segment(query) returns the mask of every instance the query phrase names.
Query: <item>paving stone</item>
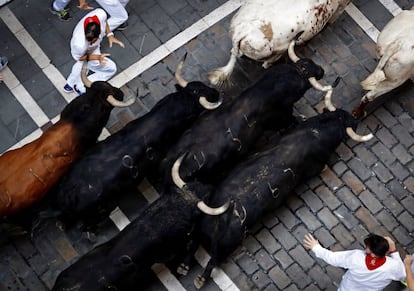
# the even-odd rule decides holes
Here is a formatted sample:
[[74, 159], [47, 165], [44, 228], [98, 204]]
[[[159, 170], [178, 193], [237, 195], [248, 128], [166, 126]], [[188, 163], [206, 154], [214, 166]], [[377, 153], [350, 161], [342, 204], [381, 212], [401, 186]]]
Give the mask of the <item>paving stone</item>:
[[308, 271], [309, 274], [313, 279], [315, 283], [316, 281], [319, 288], [315, 286], [312, 288], [307, 287], [306, 290], [327, 290], [331, 285], [331, 279], [326, 273], [319, 265], [316, 265]]
[[414, 215], [414, 197], [411, 195], [409, 195], [401, 201], [401, 204], [404, 206], [407, 211], [413, 215]]
[[353, 211], [357, 209], [361, 204], [359, 200], [356, 196], [357, 195], [353, 194], [349, 188], [343, 187], [336, 191], [336, 197], [342, 201], [349, 209]]
[[398, 226], [398, 222], [396, 220], [388, 211], [384, 210], [383, 210], [376, 215], [376, 217], [387, 229], [391, 229], [391, 230]]
[[339, 221], [338, 220], [328, 208], [324, 208], [317, 213], [317, 217], [321, 220], [324, 226], [325, 227], [329, 229], [330, 229], [336, 225]]
[[303, 288], [311, 283], [311, 281], [309, 277], [306, 273], [299, 265], [295, 263], [296, 264], [291, 265], [286, 271], [286, 272], [290, 278], [294, 281], [295, 285], [297, 285], [299, 289], [303, 289]]
[[404, 209], [400, 203], [395, 198], [395, 197], [390, 195], [388, 198], [383, 201], [384, 207], [386, 210], [390, 212], [396, 217], [401, 213]]
[[273, 254], [274, 253], [281, 248], [280, 244], [277, 242], [270, 232], [266, 229], [262, 229], [257, 235], [256, 233], [256, 238], [270, 254]]
[[393, 179], [392, 181], [388, 182], [386, 186], [393, 195], [397, 200], [401, 200], [409, 195], [409, 192], [404, 187], [403, 183], [397, 180], [398, 179]]
[[337, 148], [335, 152], [339, 155], [342, 160], [346, 161], [350, 159], [353, 155], [353, 154], [350, 148], [345, 145], [346, 144], [341, 143]]
[[280, 269], [278, 266], [276, 266], [269, 271], [269, 276], [271, 279], [280, 290], [285, 290], [286, 287], [291, 283], [291, 279], [286, 275], [285, 270]]
[[298, 263], [303, 270], [307, 271], [311, 269], [314, 262], [313, 258], [309, 255], [307, 250], [306, 250], [300, 245], [297, 246], [289, 252], [289, 253], [292, 258], [296, 258], [296, 263]]
[[401, 226], [399, 226], [393, 230], [392, 233], [398, 243], [404, 246], [408, 249], [413, 247], [413, 241], [414, 235], [411, 233], [407, 233], [407, 231]]
[[352, 229], [354, 227], [359, 223], [357, 219], [355, 219], [354, 215], [355, 214], [346, 207], [342, 205], [337, 209], [334, 212], [335, 216], [339, 218], [342, 224], [344, 224], [348, 229]]
[[377, 162], [372, 168], [373, 171], [380, 180], [384, 183], [386, 183], [392, 179], [393, 179], [393, 175], [392, 174], [389, 170], [383, 163], [379, 162]]
[[283, 206], [279, 208], [277, 214], [278, 219], [289, 229], [293, 228], [293, 227], [299, 223], [299, 221], [297, 217], [287, 208]]
[[288, 253], [283, 249], [281, 249], [274, 254], [274, 259], [279, 263], [283, 270], [284, 269], [285, 269], [293, 263], [294, 261], [292, 257], [290, 257], [289, 253]]
[[375, 177], [371, 177], [365, 184], [371, 191], [373, 193], [377, 196], [380, 201], [385, 200], [390, 194], [389, 190], [385, 187], [383, 183], [382, 183]]
[[319, 210], [323, 207], [323, 204], [319, 197], [312, 191], [309, 190], [302, 194], [301, 197], [305, 202], [311, 209], [313, 212], [317, 212]]
[[406, 187], [409, 192], [414, 193], [414, 177], [410, 176], [412, 177], [407, 178], [404, 182], [405, 187]]
[[414, 143], [414, 139], [410, 134], [406, 128], [399, 124], [394, 127], [391, 130], [395, 136], [396, 136], [400, 143], [402, 143], [404, 146], [409, 147], [413, 145]]
[[257, 290], [260, 290], [267, 286], [267, 285], [271, 284], [271, 280], [262, 270], [258, 270], [255, 274], [252, 275], [252, 280], [256, 285], [259, 289]]
[[343, 225], [339, 224], [331, 230], [333, 235], [337, 240], [344, 248], [348, 248], [350, 244], [352, 244], [354, 241], [355, 240], [352, 235]]
[[276, 262], [274, 260], [264, 249], [260, 250], [255, 254], [256, 261], [257, 260], [259, 265], [263, 270], [267, 271], [274, 266]]
[[358, 145], [353, 148], [353, 149], [357, 155], [358, 159], [359, 157], [363, 163], [369, 167], [373, 165], [377, 160], [377, 158], [373, 155], [371, 151], [369, 151], [367, 147], [363, 144], [362, 145]]
[[408, 153], [407, 149], [402, 145], [401, 144], [397, 144], [392, 150], [392, 152], [400, 162], [404, 165], [408, 163], [408, 162], [412, 160], [412, 156]]
[[355, 215], [359, 220], [365, 224], [366, 228], [371, 230], [378, 226], [379, 222], [369, 211], [368, 209], [364, 207], [360, 207], [356, 212]]
[[315, 216], [311, 213], [309, 209], [305, 208], [302, 208], [296, 211], [296, 215], [300, 218], [310, 231], [318, 229], [321, 225], [320, 221], [317, 220]]
[[407, 211], [404, 210], [397, 218], [398, 222], [407, 229], [409, 233], [410, 233], [414, 232], [414, 219], [412, 215]]
[[290, 230], [286, 228], [281, 224], [279, 224], [270, 230], [273, 235], [282, 246], [284, 249], [288, 250], [290, 249], [297, 244], [297, 242], [295, 238], [290, 234]]
[[362, 191], [365, 190], [365, 186], [363, 182], [353, 173], [350, 171], [348, 171], [343, 174], [342, 178], [346, 185], [351, 189], [353, 193], [358, 194]]
[[376, 198], [370, 191], [367, 190], [360, 193], [359, 198], [367, 209], [372, 213], [375, 214], [381, 210], [383, 209], [383, 205], [381, 203], [380, 204]]
[[244, 254], [237, 260], [237, 264], [248, 274], [250, 275], [257, 271], [259, 268], [258, 264], [253, 260], [253, 258], [246, 254]]
[[341, 176], [347, 169], [348, 168], [346, 164], [341, 161], [338, 162], [332, 166], [332, 170], [336, 173], [337, 176]]
[[342, 185], [342, 182], [331, 169], [327, 168], [325, 168], [325, 169], [320, 175], [322, 179], [328, 186], [329, 187], [334, 190], [338, 188]]
[[322, 201], [331, 209], [334, 209], [338, 207], [341, 203], [335, 196], [331, 191], [330, 189], [324, 186], [322, 186], [316, 189], [315, 190], [315, 194], [319, 196]]

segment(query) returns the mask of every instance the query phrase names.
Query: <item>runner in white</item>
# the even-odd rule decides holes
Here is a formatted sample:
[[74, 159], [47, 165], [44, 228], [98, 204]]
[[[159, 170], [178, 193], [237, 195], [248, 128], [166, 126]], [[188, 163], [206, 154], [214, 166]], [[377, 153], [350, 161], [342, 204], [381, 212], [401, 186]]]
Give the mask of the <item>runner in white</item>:
[[125, 47], [123, 43], [114, 37], [113, 33], [110, 29], [108, 24], [106, 12], [102, 8], [98, 8], [85, 15], [75, 27], [70, 44], [71, 44], [71, 52], [72, 56], [76, 62], [73, 66], [64, 89], [68, 93], [74, 90], [79, 94], [85, 93], [85, 88], [81, 78], [81, 68], [84, 61], [88, 61], [88, 69], [95, 72], [88, 76], [89, 80], [93, 82], [100, 80], [101, 81], [108, 81], [116, 72], [116, 64], [109, 58], [110, 54], [100, 52], [100, 46], [101, 42], [105, 35], [107, 36], [110, 48], [114, 42], [123, 47]]

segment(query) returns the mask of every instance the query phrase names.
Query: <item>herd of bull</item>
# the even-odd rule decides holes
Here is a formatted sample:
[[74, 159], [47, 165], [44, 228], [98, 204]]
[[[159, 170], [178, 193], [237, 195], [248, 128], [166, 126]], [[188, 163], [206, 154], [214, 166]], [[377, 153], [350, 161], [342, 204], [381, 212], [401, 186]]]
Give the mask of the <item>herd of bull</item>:
[[[263, 61], [267, 69], [262, 77], [238, 96], [226, 96], [222, 98], [217, 90], [197, 81], [188, 82], [181, 75], [184, 59], [176, 70], [176, 91], [164, 97], [145, 115], [132, 121], [119, 131], [100, 142], [96, 141], [114, 106], [130, 106], [134, 101], [123, 102], [123, 92], [106, 82], [99, 81], [92, 83], [86, 78], [86, 65], [82, 70], [82, 78], [87, 92], [70, 102], [61, 113], [60, 121], [45, 131], [40, 138], [18, 149], [9, 151], [0, 156], [0, 218], [5, 219], [18, 215], [34, 204], [48, 197], [48, 204], [39, 214], [40, 218], [56, 217], [68, 225], [82, 220], [85, 230], [92, 228], [110, 214], [132, 185], [137, 185], [145, 177], [151, 175], [160, 180], [163, 187], [160, 198], [140, 211], [138, 217], [112, 239], [96, 247], [58, 275], [53, 290], [132, 290], [144, 280], [147, 272], [154, 263], [168, 262], [179, 257], [182, 263], [176, 268], [179, 274], [186, 275], [191, 265], [194, 252], [200, 244], [207, 248], [211, 258], [203, 273], [194, 282], [197, 288], [201, 288], [209, 277], [213, 268], [221, 263], [242, 241], [248, 231], [264, 213], [279, 206], [299, 183], [320, 173], [337, 147], [349, 137], [359, 142], [370, 140], [372, 134], [362, 136], [355, 133], [358, 122], [356, 118], [361, 116], [368, 101], [394, 88], [412, 76], [414, 61], [412, 37], [410, 46], [406, 43], [408, 34], [407, 25], [414, 22], [414, 10], [405, 11], [391, 21], [384, 29], [378, 40], [380, 61], [373, 74], [363, 82], [369, 91], [352, 114], [335, 108], [330, 101], [334, 86], [324, 86], [319, 83], [324, 74], [324, 69], [309, 59], [298, 57], [294, 51], [295, 43], [306, 41], [321, 30], [325, 24], [338, 16], [350, 1], [316, 1], [327, 3], [314, 8], [311, 1], [300, 0], [293, 8], [289, 1], [251, 0], [245, 3], [232, 20], [231, 33], [234, 45], [230, 64], [211, 73], [210, 80], [213, 85], [222, 82], [230, 74], [237, 55], [244, 54], [253, 59]], [[293, 115], [294, 104], [312, 87], [325, 92], [325, 112], [303, 121]], [[295, 27], [277, 34], [275, 24], [266, 20], [275, 4], [285, 13], [302, 10], [307, 13], [303, 19], [296, 17]], [[288, 63], [271, 65], [287, 50], [290, 58]], [[269, 34], [289, 40], [285, 46], [279, 39], [269, 38]], [[395, 77], [399, 71], [404, 71], [404, 81]], [[408, 61], [407, 47], [411, 47], [411, 64]], [[409, 75], [402, 65], [411, 66]], [[312, 15], [317, 18], [310, 22]]]

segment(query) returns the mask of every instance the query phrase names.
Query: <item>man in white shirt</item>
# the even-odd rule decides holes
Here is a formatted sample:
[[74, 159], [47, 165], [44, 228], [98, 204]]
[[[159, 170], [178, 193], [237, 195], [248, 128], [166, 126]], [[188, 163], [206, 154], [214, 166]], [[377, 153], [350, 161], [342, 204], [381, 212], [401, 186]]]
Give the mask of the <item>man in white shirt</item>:
[[392, 280], [399, 281], [403, 280], [405, 276], [404, 264], [400, 256], [395, 247], [394, 241], [389, 237], [384, 237], [374, 234], [370, 234], [364, 239], [365, 246], [365, 250], [360, 250], [338, 251], [334, 252], [322, 247], [316, 239], [310, 234], [306, 234], [303, 243], [305, 248], [311, 250], [316, 256], [332, 266], [348, 269], [343, 276], [338, 291], [379, 291], [384, 289]]
[[100, 81], [108, 81], [116, 72], [116, 64], [109, 58], [110, 54], [100, 52], [100, 46], [102, 39], [106, 36], [109, 42], [109, 47], [112, 47], [112, 43], [116, 43], [122, 47], [124, 47], [123, 43], [114, 37], [113, 33], [110, 29], [107, 20], [107, 14], [103, 9], [98, 8], [85, 15], [75, 27], [70, 44], [72, 56], [76, 62], [73, 66], [64, 89], [68, 93], [74, 90], [79, 94], [85, 93], [85, 88], [81, 78], [81, 69], [84, 61], [88, 62], [87, 69], [93, 71], [93, 73], [87, 77], [91, 82]]

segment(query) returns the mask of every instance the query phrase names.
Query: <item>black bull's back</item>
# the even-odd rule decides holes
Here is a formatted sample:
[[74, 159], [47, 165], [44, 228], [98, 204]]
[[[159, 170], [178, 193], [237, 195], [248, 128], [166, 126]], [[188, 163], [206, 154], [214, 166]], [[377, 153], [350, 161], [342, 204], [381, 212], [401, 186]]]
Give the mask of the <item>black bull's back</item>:
[[[65, 270], [57, 278], [53, 290], [86, 290], [144, 290], [143, 284], [153, 263], [166, 263], [174, 259], [177, 254], [184, 254], [189, 235], [201, 213], [196, 206], [197, 199], [192, 196], [186, 196], [183, 192], [175, 193], [175, 189], [172, 193], [166, 193], [142, 211], [137, 218], [133, 221], [115, 237], [102, 245], [96, 247]], [[201, 192], [208, 194], [209, 188], [201, 188]]]
[[57, 208], [61, 210], [66, 218], [82, 218], [87, 225], [92, 225], [108, 215], [116, 206], [121, 196], [123, 191], [136, 186], [143, 177], [158, 168], [158, 163], [164, 156], [167, 150], [201, 113], [203, 108], [199, 103], [198, 96], [204, 96], [213, 102], [217, 102], [219, 95], [217, 91], [199, 82], [190, 82], [185, 88], [177, 87], [179, 91], [168, 95], [160, 101], [145, 115], [132, 121], [119, 131], [98, 144], [84, 155], [85, 156], [74, 165], [71, 170], [61, 181], [57, 190], [57, 198], [56, 202]]
[[254, 225], [265, 211], [278, 207], [301, 181], [318, 174], [322, 170], [337, 147], [346, 137], [346, 127], [356, 127], [356, 121], [345, 111], [339, 109], [334, 112], [327, 112], [311, 118], [283, 137], [276, 145], [265, 151], [254, 155], [234, 168], [231, 173], [216, 189], [209, 204], [213, 207], [219, 205], [230, 199], [233, 203], [233, 208], [222, 215], [217, 217], [203, 217], [200, 228], [201, 243], [209, 249], [213, 266], [218, 264], [237, 247], [245, 235], [245, 230]]
[[[180, 166], [180, 175], [186, 182], [195, 177], [204, 182], [213, 182], [215, 169], [222, 168], [232, 164], [249, 150], [265, 130], [278, 130], [286, 128], [294, 122], [292, 114], [294, 103], [301, 98], [311, 86], [307, 78], [311, 75], [319, 79], [324, 75], [321, 67], [315, 64], [310, 60], [305, 59], [295, 64], [283, 64], [275, 66], [268, 70], [261, 79], [234, 99], [230, 100], [220, 108], [212, 112], [207, 112], [200, 117], [191, 128], [186, 131], [180, 139], [168, 153], [162, 165], [163, 169], [170, 169], [175, 160], [184, 153], [189, 153]], [[165, 174], [166, 181], [171, 182], [168, 170]]]

